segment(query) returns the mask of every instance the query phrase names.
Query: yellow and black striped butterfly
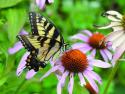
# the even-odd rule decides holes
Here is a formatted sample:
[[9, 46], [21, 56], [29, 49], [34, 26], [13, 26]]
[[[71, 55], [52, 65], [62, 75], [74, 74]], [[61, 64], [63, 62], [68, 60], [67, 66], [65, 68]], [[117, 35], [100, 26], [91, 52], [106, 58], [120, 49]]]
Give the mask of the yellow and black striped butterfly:
[[54, 24], [44, 17], [40, 15], [33, 12], [30, 12], [29, 15], [29, 19], [30, 21], [32, 34], [26, 35], [19, 35], [17, 36], [18, 38], [24, 46], [30, 53], [29, 57], [28, 55], [26, 62], [28, 63], [26, 65], [28, 69], [33, 69], [38, 72], [39, 68], [44, 68], [46, 65], [45, 61], [47, 61], [52, 57], [59, 51], [61, 51], [62, 47], [63, 49], [65, 45], [64, 40], [62, 36], [59, 31]]

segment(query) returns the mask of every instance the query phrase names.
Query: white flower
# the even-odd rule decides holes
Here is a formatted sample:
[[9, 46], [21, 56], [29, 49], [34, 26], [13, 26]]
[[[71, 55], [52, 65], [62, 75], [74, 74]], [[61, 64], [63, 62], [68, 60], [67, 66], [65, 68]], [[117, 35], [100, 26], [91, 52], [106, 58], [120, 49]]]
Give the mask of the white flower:
[[110, 21], [110, 23], [108, 25], [104, 26], [97, 26], [98, 29], [106, 29], [110, 28], [113, 29], [113, 32], [110, 33], [106, 36], [105, 41], [108, 42], [112, 42], [112, 47], [115, 51], [112, 61], [112, 64], [115, 65], [115, 62], [121, 57], [125, 50], [125, 16], [120, 14], [121, 13], [119, 13], [115, 11], [111, 10], [106, 12], [103, 14], [103, 16], [108, 18]]

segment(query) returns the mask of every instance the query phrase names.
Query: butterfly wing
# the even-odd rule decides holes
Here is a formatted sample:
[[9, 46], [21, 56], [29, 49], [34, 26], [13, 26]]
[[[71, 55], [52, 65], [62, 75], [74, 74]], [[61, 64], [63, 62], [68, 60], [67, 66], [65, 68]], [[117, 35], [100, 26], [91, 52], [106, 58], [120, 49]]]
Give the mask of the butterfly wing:
[[49, 38], [51, 38], [54, 34], [59, 35], [60, 35], [62, 39], [63, 39], [59, 31], [53, 23], [43, 16], [40, 15], [35, 13], [36, 12], [30, 12], [29, 15], [30, 24], [31, 24], [32, 35], [45, 36]]
[[54, 24], [45, 18], [46, 17], [40, 16], [40, 15], [33, 12], [31, 12], [30, 11], [29, 16], [31, 27], [32, 34], [30, 35], [19, 35], [17, 36], [20, 41], [21, 41], [24, 46], [30, 53], [29, 57], [28, 55], [26, 62], [28, 63], [26, 65], [28, 69], [35, 69], [33, 70], [38, 71], [40, 67], [44, 68], [46, 65], [45, 61], [49, 60], [52, 56], [53, 56], [60, 50], [64, 43], [63, 37], [62, 37], [60, 33], [57, 29]]
[[61, 49], [61, 45], [63, 45], [58, 41], [56, 41], [60, 39], [53, 40], [49, 38], [45, 37], [38, 36], [28, 35], [19, 35], [17, 36], [20, 41], [21, 41], [24, 46], [30, 53], [30, 54], [27, 59], [26, 62], [27, 62], [26, 66], [27, 64], [28, 69], [35, 69], [33, 70], [38, 71], [40, 67], [44, 68], [46, 64], [45, 61], [49, 60], [53, 55], [54, 57], [54, 53], [55, 54]]
[[[53, 23], [44, 17], [40, 15], [33, 12], [30, 12], [29, 15], [30, 22], [32, 31], [32, 35], [37, 35], [42, 37], [40, 38], [39, 36], [39, 40], [41, 44], [40, 52], [38, 56], [39, 57], [41, 57], [41, 60], [47, 60], [53, 55], [61, 49], [62, 45], [63, 47], [64, 42], [63, 38], [59, 31]], [[45, 55], [42, 54], [44, 53]], [[43, 49], [44, 47], [44, 51]]]

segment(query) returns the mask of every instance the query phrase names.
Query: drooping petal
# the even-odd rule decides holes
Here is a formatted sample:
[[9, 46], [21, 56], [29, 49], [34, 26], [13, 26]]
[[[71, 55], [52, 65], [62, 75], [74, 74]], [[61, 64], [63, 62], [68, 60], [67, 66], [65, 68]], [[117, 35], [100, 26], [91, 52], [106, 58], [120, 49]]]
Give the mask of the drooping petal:
[[100, 76], [93, 71], [87, 70], [85, 70], [86, 72], [89, 76], [90, 77], [95, 80], [99, 82], [99, 84], [102, 84], [102, 80]]
[[78, 34], [77, 34], [71, 37], [71, 39], [77, 39], [81, 40], [85, 42], [88, 42], [88, 37], [80, 33]]
[[38, 6], [41, 8], [39, 9], [44, 9], [45, 4], [46, 0], [36, 0], [37, 7]]
[[116, 62], [122, 55], [125, 51], [125, 41], [122, 43], [121, 44], [116, 50], [113, 57], [112, 61], [111, 61], [113, 65], [114, 66]]
[[78, 73], [78, 74], [80, 81], [81, 86], [84, 86], [86, 83], [82, 73]]
[[124, 27], [122, 26], [115, 26], [117, 27], [112, 27], [113, 31], [114, 32], [124, 30]]
[[123, 16], [118, 12], [116, 11], [111, 10], [107, 11], [105, 14], [104, 12], [104, 16], [107, 16], [109, 20], [114, 21], [120, 21], [121, 20]]
[[111, 23], [105, 26], [97, 26], [98, 29], [108, 29], [109, 28], [122, 26], [122, 24], [118, 22], [111, 22]]
[[100, 60], [96, 60], [92, 59], [94, 60], [88, 61], [91, 62], [92, 65], [103, 68], [107, 68], [111, 67], [111, 64], [110, 64], [106, 62], [104, 62]]
[[60, 81], [62, 80], [60, 80], [57, 86], [57, 94], [61, 94], [62, 89], [61, 82]]
[[105, 41], [108, 41], [106, 42], [111, 41], [112, 41], [116, 39], [125, 33], [122, 31], [115, 31], [117, 32], [112, 32], [108, 35], [106, 37]]
[[85, 70], [83, 74], [84, 76], [88, 81], [92, 87], [96, 92], [97, 94], [98, 92], [98, 87], [95, 82], [88, 74]]
[[96, 53], [96, 49], [93, 49], [90, 54], [93, 58], [95, 57]]
[[104, 51], [110, 61], [112, 58], [112, 54], [109, 50], [105, 49], [102, 51]]
[[108, 62], [108, 58], [106, 54], [105, 54], [103, 50], [100, 50], [100, 53], [104, 60], [104, 61]]
[[65, 71], [62, 76], [61, 81], [61, 86], [63, 87], [65, 83], [66, 77], [68, 76], [69, 72], [67, 71]]
[[55, 66], [53, 67], [40, 78], [40, 82], [41, 81], [48, 76], [53, 72], [54, 72], [60, 68], [59, 64], [58, 66]]
[[82, 32], [89, 36], [92, 36], [92, 32], [88, 30], [83, 30]]
[[17, 52], [23, 48], [23, 44], [22, 46], [21, 42], [17, 42], [14, 46], [13, 48], [9, 48], [8, 52], [10, 53], [8, 54], [13, 54]]
[[119, 45], [125, 41], [125, 34], [123, 33], [122, 35], [117, 38], [113, 41], [112, 40], [113, 45], [112, 43], [112, 48], [115, 49], [119, 46], [121, 46]]
[[30, 53], [28, 52], [26, 52], [21, 59], [21, 60], [17, 68], [16, 75], [19, 76], [20, 76], [20, 75], [23, 71], [23, 70], [26, 66], [26, 61], [25, 61]]
[[38, 72], [36, 72], [32, 69], [28, 71], [26, 75], [26, 79], [30, 79]]
[[68, 90], [69, 94], [72, 94], [74, 82], [74, 74], [72, 73], [70, 73], [70, 80], [68, 84]]
[[57, 94], [61, 94], [61, 90], [64, 85], [67, 75], [68, 77], [69, 72], [67, 71], [65, 71], [62, 76], [60, 80], [59, 81], [58, 85], [57, 86]]

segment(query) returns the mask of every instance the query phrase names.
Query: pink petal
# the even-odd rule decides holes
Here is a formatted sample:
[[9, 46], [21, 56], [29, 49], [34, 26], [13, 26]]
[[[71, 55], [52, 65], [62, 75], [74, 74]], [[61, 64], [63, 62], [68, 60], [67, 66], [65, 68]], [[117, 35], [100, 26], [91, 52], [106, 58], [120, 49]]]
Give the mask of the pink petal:
[[93, 58], [95, 57], [96, 53], [96, 49], [93, 49], [90, 54]]
[[62, 88], [64, 86], [66, 78], [69, 74], [69, 72], [67, 71], [65, 71], [62, 76], [61, 81]]
[[70, 80], [68, 84], [68, 90], [69, 94], [72, 94], [74, 82], [74, 74], [72, 73], [70, 73]]
[[91, 62], [91, 64], [97, 67], [106, 68], [112, 67], [110, 66], [112, 65], [106, 62], [104, 62], [100, 60], [92, 60], [88, 62]]
[[86, 47], [81, 48], [77, 48], [84, 53], [88, 52], [88, 51], [92, 50], [92, 47], [88, 45], [86, 45]]
[[81, 86], [84, 86], [86, 83], [82, 73], [78, 73], [78, 74], [80, 81]]
[[61, 94], [62, 89], [61, 82], [59, 82], [57, 86], [57, 94]]
[[86, 43], [76, 43], [72, 45], [72, 47], [73, 49], [82, 48], [88, 47], [88, 44]]
[[109, 50], [105, 49], [102, 51], [104, 51], [110, 61], [112, 58], [112, 54]]
[[53, 72], [54, 72], [60, 68], [59, 64], [58, 66], [55, 66], [51, 68], [48, 72], [45, 72], [47, 73], [43, 75], [40, 79], [40, 81], [41, 81], [48, 76]]
[[10, 53], [8, 54], [13, 54], [17, 52], [23, 48], [23, 44], [22, 46], [21, 42], [17, 42], [14, 46], [13, 48], [9, 48], [8, 52]]
[[105, 62], [108, 62], [108, 58], [104, 51], [102, 50], [100, 50], [100, 53], [103, 58]]
[[85, 69], [89, 70], [93, 70], [93, 66], [91, 65], [90, 65]]
[[95, 82], [89, 75], [85, 70], [83, 74], [88, 81], [92, 87], [96, 92], [98, 94], [98, 87]]
[[46, 0], [36, 0], [37, 7], [38, 6], [41, 8], [39, 9], [44, 9], [45, 4]]
[[83, 30], [82, 32], [88, 35], [88, 36], [92, 36], [92, 32], [88, 30]]
[[25, 61], [30, 53], [28, 52], [26, 52], [21, 59], [16, 72], [17, 76], [21, 76], [19, 75], [23, 72], [23, 68], [24, 70], [26, 66], [26, 61]]
[[100, 76], [93, 71], [87, 70], [86, 71], [89, 76], [90, 77], [95, 80], [99, 82], [101, 84], [102, 84], [102, 80]]
[[49, 3], [53, 3], [55, 1], [53, 0], [48, 0]]
[[88, 42], [88, 39], [90, 39], [86, 36], [80, 33], [78, 34], [77, 34], [71, 37], [71, 39], [78, 39], [84, 41], [84, 42]]
[[26, 75], [26, 79], [30, 79], [38, 72], [36, 72], [32, 69], [28, 71]]
[[69, 72], [67, 71], [65, 71], [62, 76], [61, 79], [60, 81], [59, 79], [59, 82], [57, 86], [57, 94], [61, 94], [61, 89], [64, 85], [67, 75], [68, 77]]
[[28, 31], [27, 33], [24, 29], [18, 34], [21, 35], [28, 35]]
[[114, 66], [117, 60], [120, 59], [121, 55], [122, 56], [125, 51], [125, 41], [122, 43], [121, 44], [116, 50], [113, 57], [112, 61], [111, 61], [113, 65]]

